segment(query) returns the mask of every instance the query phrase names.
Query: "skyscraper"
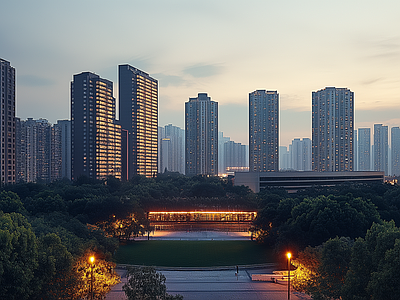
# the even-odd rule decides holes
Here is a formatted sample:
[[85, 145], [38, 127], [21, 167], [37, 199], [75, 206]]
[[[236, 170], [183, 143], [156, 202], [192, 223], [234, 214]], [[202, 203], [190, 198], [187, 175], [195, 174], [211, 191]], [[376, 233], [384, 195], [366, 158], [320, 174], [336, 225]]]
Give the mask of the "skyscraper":
[[301, 141], [298, 137], [298, 139], [294, 139], [292, 142], [291, 153], [291, 169], [299, 171], [311, 171], [312, 167], [312, 151], [311, 140], [308, 138], [303, 138]]
[[353, 171], [353, 133], [354, 111], [354, 93], [346, 88], [325, 87], [327, 88], [312, 93], [312, 156], [313, 170], [318, 172], [331, 171]]
[[164, 127], [160, 127], [159, 132], [160, 146], [159, 155], [160, 161], [159, 168], [159, 172], [162, 173], [166, 170], [173, 172], [185, 173], [185, 135], [184, 130], [178, 127], [171, 124], [169, 124]]
[[279, 95], [277, 91], [257, 90], [249, 94], [249, 172], [279, 171]]
[[384, 126], [381, 124], [374, 124], [374, 171], [384, 171], [386, 176], [388, 174], [388, 126]]
[[148, 177], [154, 176], [158, 171], [158, 81], [150, 76], [146, 73], [129, 65], [119, 65], [119, 117], [122, 128], [128, 132], [128, 148], [127, 160], [123, 159], [123, 168], [127, 169], [129, 178], [135, 175], [144, 175]]
[[10, 64], [10, 62], [0, 58], [0, 78], [1, 90], [0, 94], [1, 106], [0, 122], [1, 130], [1, 138], [0, 149], [1, 157], [0, 161], [1, 179], [0, 184], [8, 184], [16, 182], [16, 167], [15, 162], [16, 158], [15, 132], [16, 128], [15, 121], [15, 69]]
[[116, 107], [115, 99], [113, 96], [113, 83], [91, 72], [84, 72], [73, 76], [73, 80], [71, 83], [71, 151], [72, 179], [75, 180], [82, 175], [95, 179], [103, 179], [109, 176], [121, 177], [121, 127], [115, 123]]
[[370, 128], [359, 128], [358, 131], [358, 159], [359, 165], [358, 170], [361, 171], [370, 171], [371, 169], [370, 164], [371, 156], [370, 158], [371, 140], [370, 142], [371, 138]]
[[391, 156], [392, 166], [391, 171], [391, 175], [400, 176], [400, 128], [398, 127], [392, 127], [391, 130], [391, 151], [392, 155]]
[[199, 93], [197, 98], [189, 98], [189, 101], [185, 103], [185, 159], [186, 161], [185, 174], [189, 176], [202, 174], [203, 175], [218, 175], [218, 103], [214, 101], [205, 93]]
[[58, 120], [56, 125], [55, 123], [54, 127], [56, 128], [60, 131], [61, 137], [61, 142], [60, 140], [61, 146], [61, 163], [62, 161], [61, 170], [61, 178], [66, 178], [71, 179], [71, 121], [69, 120]]

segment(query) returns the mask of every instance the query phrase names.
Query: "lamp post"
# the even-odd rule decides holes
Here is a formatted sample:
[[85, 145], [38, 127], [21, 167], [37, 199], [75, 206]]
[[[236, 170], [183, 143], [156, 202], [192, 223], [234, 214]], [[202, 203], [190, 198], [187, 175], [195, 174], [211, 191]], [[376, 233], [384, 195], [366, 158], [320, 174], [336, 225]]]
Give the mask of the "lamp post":
[[95, 258], [96, 257], [92, 256], [89, 259], [89, 260], [91, 267], [91, 275], [90, 292], [90, 299], [93, 300], [93, 269]]
[[290, 267], [291, 253], [289, 252], [287, 253], [288, 263], [288, 300], [290, 300]]

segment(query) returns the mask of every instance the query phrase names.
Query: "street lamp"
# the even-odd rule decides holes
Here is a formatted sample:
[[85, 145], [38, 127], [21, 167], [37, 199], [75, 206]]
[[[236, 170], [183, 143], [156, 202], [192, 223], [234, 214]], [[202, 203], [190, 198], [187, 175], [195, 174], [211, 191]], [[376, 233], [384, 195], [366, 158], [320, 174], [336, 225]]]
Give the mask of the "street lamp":
[[289, 252], [287, 253], [288, 263], [288, 300], [290, 300], [290, 267], [291, 253]]
[[91, 276], [90, 293], [90, 299], [93, 300], [93, 269], [95, 258], [94, 256], [90, 256], [89, 261], [89, 262], [91, 266]]

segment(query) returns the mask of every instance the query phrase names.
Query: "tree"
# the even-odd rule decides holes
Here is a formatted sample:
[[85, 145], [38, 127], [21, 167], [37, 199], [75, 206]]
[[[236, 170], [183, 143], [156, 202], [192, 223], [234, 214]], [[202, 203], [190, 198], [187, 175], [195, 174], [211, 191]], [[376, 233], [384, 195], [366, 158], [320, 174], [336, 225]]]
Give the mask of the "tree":
[[0, 295], [5, 299], [27, 299], [33, 293], [32, 284], [31, 284], [34, 277], [34, 272], [38, 265], [38, 253], [36, 237], [31, 228], [31, 226], [25, 217], [17, 213], [5, 214], [0, 211]]
[[174, 296], [170, 295], [166, 292], [166, 287], [165, 283], [166, 279], [164, 275], [158, 272], [152, 267], [135, 267], [133, 268], [129, 268], [127, 272], [127, 277], [128, 281], [123, 287], [128, 300], [181, 300], [184, 298], [179, 294]]

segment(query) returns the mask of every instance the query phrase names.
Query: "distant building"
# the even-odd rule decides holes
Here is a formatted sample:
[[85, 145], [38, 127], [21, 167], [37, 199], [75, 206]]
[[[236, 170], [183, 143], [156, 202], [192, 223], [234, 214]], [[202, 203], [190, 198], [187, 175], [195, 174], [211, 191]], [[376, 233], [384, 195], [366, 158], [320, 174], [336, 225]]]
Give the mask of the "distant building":
[[123, 160], [123, 168], [126, 168], [128, 172], [128, 180], [135, 175], [143, 175], [149, 177], [155, 176], [158, 172], [158, 81], [145, 72], [138, 69], [127, 64], [119, 65], [119, 120], [122, 128], [128, 132], [128, 143], [127, 147], [128, 151], [127, 158]]
[[391, 158], [392, 164], [391, 171], [391, 175], [396, 176], [400, 176], [400, 128], [398, 127], [392, 127], [391, 130], [391, 154], [392, 152]]
[[361, 171], [369, 171], [371, 170], [370, 163], [371, 157], [370, 153], [371, 145], [371, 137], [370, 128], [359, 128], [358, 131], [358, 170]]
[[354, 112], [354, 93], [346, 88], [325, 87], [327, 88], [312, 93], [312, 158], [313, 170], [319, 172], [335, 172], [354, 171], [353, 134]]
[[249, 94], [249, 168], [250, 172], [254, 172], [279, 171], [279, 95], [277, 91], [257, 90]]
[[354, 137], [353, 140], [353, 148], [354, 146], [353, 153], [353, 171], [358, 171], [358, 143], [357, 130], [353, 130]]
[[55, 130], [59, 131], [61, 135], [60, 141], [61, 153], [61, 178], [66, 178], [70, 180], [71, 180], [71, 121], [69, 120], [59, 120], [58, 119], [57, 124], [54, 125]]
[[226, 172], [225, 157], [224, 145], [225, 143], [230, 141], [230, 137], [225, 137], [222, 131], [218, 132], [218, 170], [220, 174], [224, 174]]
[[172, 172], [178, 172], [184, 175], [185, 171], [185, 149], [184, 145], [185, 135], [184, 130], [176, 126], [170, 124], [163, 127], [159, 127], [159, 172], [164, 174], [165, 170]]
[[16, 131], [15, 116], [15, 80], [16, 82], [15, 69], [10, 64], [10, 62], [0, 58], [0, 77], [1, 91], [0, 95], [1, 105], [0, 123], [1, 129], [1, 138], [0, 149], [1, 157], [0, 162], [1, 178], [0, 185], [16, 183], [16, 146], [15, 135]]
[[385, 175], [389, 175], [388, 172], [388, 126], [384, 126], [381, 124], [374, 124], [374, 171], [384, 171]]
[[61, 178], [61, 167], [62, 163], [61, 150], [61, 133], [57, 127], [53, 126], [45, 119], [34, 120], [33, 118], [28, 118], [26, 121], [16, 118], [16, 147], [17, 151], [16, 160], [17, 182], [50, 182]]
[[72, 179], [75, 180], [82, 176], [95, 179], [103, 179], [109, 176], [114, 176], [121, 179], [121, 126], [116, 124], [115, 120], [116, 116], [116, 104], [113, 95], [113, 83], [110, 81], [90, 72], [84, 72], [73, 76], [71, 84], [71, 153]]
[[300, 139], [295, 139], [292, 141], [291, 154], [291, 169], [299, 171], [311, 171], [312, 165], [312, 151], [311, 140], [308, 138], [303, 138], [302, 140]]
[[287, 170], [291, 169], [291, 160], [290, 153], [287, 148], [286, 146], [279, 146], [279, 164], [280, 170]]
[[189, 176], [198, 175], [218, 175], [218, 103], [214, 101], [205, 93], [199, 93], [197, 98], [189, 98], [189, 101], [185, 103], [185, 159], [186, 161], [185, 174]]
[[232, 170], [248, 170], [248, 154], [247, 156], [248, 149], [248, 145], [242, 145], [241, 143], [237, 143], [233, 141], [228, 141], [223, 144], [224, 158], [224, 170], [220, 172], [226, 173], [228, 172], [232, 172]]

